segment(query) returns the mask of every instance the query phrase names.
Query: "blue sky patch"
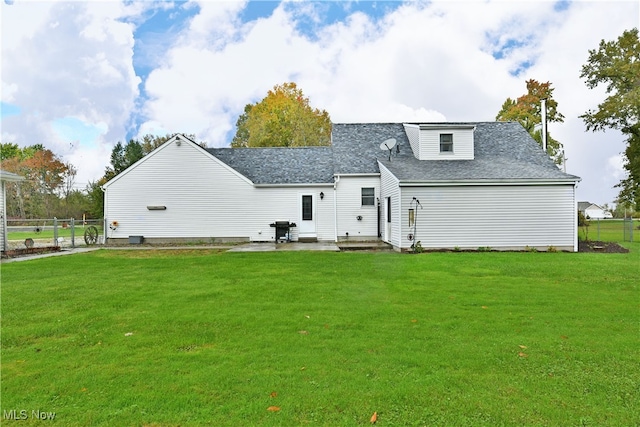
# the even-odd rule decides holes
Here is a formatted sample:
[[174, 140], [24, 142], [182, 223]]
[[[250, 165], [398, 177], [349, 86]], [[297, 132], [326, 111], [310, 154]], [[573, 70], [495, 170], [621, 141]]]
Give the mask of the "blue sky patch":
[[21, 114], [21, 110], [18, 106], [11, 104], [3, 102], [0, 102], [0, 117], [3, 117], [1, 118], [17, 115]]
[[296, 28], [298, 32], [311, 40], [317, 40], [317, 34], [323, 27], [346, 21], [348, 17], [357, 12], [365, 14], [373, 21], [378, 21], [401, 6], [404, 2], [396, 1], [349, 1], [345, 2], [335, 1], [317, 1], [313, 2], [294, 2], [285, 4], [286, 10], [291, 13], [297, 23]]
[[505, 41], [495, 46], [492, 52], [493, 57], [498, 60], [503, 59], [509, 55], [512, 51], [527, 45], [528, 41], [510, 38]]
[[191, 18], [199, 13], [199, 7], [184, 7], [185, 3], [179, 2], [169, 9], [158, 6], [147, 11], [143, 17], [143, 21], [138, 23], [134, 33], [135, 40], [133, 60], [133, 65], [137, 75], [141, 77], [144, 82], [152, 70], [160, 66], [165, 54], [171, 47], [179, 33], [188, 25]]
[[554, 11], [558, 12], [562, 12], [567, 10], [571, 6], [571, 2], [566, 0], [561, 0], [554, 3]]
[[87, 123], [75, 117], [67, 117], [55, 120], [52, 124], [52, 128], [62, 140], [69, 141], [71, 145], [77, 142], [82, 146], [93, 146], [99, 137], [99, 136], [107, 133], [107, 124], [101, 123], [95, 125]]
[[517, 64], [516, 68], [509, 70], [509, 73], [515, 77], [518, 77], [523, 73], [534, 65], [535, 61], [533, 60], [527, 60], [521, 62]]
[[267, 18], [271, 16], [280, 3], [279, 1], [249, 1], [243, 10], [240, 14], [239, 17], [243, 23], [250, 22], [262, 18]]

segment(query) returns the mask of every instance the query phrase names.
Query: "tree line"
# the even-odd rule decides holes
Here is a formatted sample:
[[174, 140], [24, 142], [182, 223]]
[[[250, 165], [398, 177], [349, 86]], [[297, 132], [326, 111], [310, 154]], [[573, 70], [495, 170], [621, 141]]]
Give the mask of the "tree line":
[[[103, 215], [104, 197], [101, 186], [174, 136], [169, 134], [164, 136], [146, 135], [139, 139], [132, 139], [125, 144], [117, 142], [112, 150], [110, 161], [100, 179], [88, 183], [83, 191], [74, 188], [77, 169], [40, 144], [22, 148], [12, 143], [0, 143], [0, 159], [3, 169], [26, 177], [25, 181], [7, 184], [7, 216], [18, 218], [81, 218], [84, 214], [97, 219]], [[580, 74], [589, 89], [593, 89], [602, 84], [606, 86], [606, 99], [594, 110], [589, 110], [581, 116], [588, 131], [620, 130], [626, 139], [624, 167], [628, 175], [617, 186], [620, 190], [616, 203], [625, 207], [640, 209], [640, 46], [637, 28], [624, 32], [616, 41], [601, 41], [598, 48], [589, 51], [589, 57]], [[261, 101], [246, 105], [236, 124], [236, 132], [231, 142], [233, 148], [282, 146], [286, 147], [331, 145], [331, 119], [326, 111], [311, 107], [309, 100], [295, 84], [290, 82], [274, 86]], [[541, 146], [542, 144], [541, 116], [542, 100], [546, 99], [546, 116], [548, 122], [563, 122], [564, 118], [553, 95], [552, 83], [531, 79], [526, 81], [526, 93], [514, 99], [506, 98], [495, 118], [499, 121], [518, 121]], [[547, 132], [547, 154], [559, 165], [566, 161], [562, 142], [556, 140]], [[196, 135], [185, 135], [194, 141]]]

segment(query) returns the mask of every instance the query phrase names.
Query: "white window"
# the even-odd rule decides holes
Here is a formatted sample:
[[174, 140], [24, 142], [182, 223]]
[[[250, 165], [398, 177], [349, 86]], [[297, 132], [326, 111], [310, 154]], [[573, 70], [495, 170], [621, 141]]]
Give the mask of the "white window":
[[361, 191], [361, 202], [362, 206], [374, 206], [375, 204], [375, 188], [362, 188]]
[[453, 153], [453, 134], [440, 134], [440, 153]]

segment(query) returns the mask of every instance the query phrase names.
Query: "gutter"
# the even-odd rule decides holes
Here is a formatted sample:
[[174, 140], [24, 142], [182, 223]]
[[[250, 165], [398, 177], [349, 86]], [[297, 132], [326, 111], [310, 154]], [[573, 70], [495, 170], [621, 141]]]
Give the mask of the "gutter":
[[575, 179], [549, 179], [527, 180], [495, 180], [479, 181], [457, 180], [420, 181], [399, 181], [399, 187], [422, 187], [426, 186], [435, 187], [458, 186], [478, 186], [497, 185], [506, 186], [527, 184], [528, 185], [554, 185], [575, 184], [581, 181], [580, 177]]
[[334, 183], [317, 183], [313, 184], [309, 183], [289, 183], [287, 184], [252, 184], [256, 188], [283, 188], [314, 187], [329, 187], [334, 185]]

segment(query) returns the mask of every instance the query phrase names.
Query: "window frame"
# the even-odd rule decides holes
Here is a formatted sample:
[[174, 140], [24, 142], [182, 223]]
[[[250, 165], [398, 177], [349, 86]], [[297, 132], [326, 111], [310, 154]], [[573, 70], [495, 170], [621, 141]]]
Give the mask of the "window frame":
[[313, 196], [311, 195], [302, 195], [302, 220], [305, 221], [313, 221]]
[[[454, 154], [454, 142], [453, 133], [439, 133], [439, 150], [440, 154]], [[450, 140], [448, 142], [445, 138]], [[443, 149], [445, 148], [451, 148], [449, 149]]]
[[[375, 200], [376, 196], [375, 191], [375, 187], [362, 187], [361, 190], [361, 207], [370, 206], [375, 206]], [[371, 194], [365, 194], [365, 190], [371, 190]], [[370, 203], [366, 203], [365, 204], [365, 200], [368, 202], [370, 201]]]

